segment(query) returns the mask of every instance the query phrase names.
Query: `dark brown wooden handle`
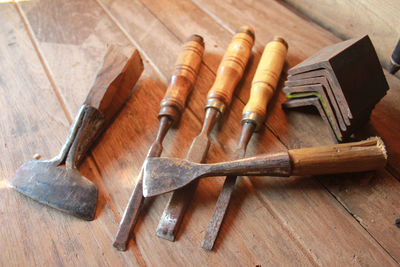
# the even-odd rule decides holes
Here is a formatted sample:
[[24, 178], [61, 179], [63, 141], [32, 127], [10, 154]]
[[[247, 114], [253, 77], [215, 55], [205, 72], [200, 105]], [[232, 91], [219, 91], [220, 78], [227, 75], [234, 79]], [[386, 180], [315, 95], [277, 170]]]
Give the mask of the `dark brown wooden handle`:
[[125, 102], [130, 94], [135, 84], [139, 78], [143, 70], [143, 63], [139, 53], [137, 50], [127, 53], [128, 50], [132, 50], [131, 48], [111, 45], [108, 50], [104, 58], [103, 63], [94, 80], [90, 90], [84, 103], [96, 109], [104, 116], [106, 121], [110, 120], [122, 106]]
[[186, 99], [192, 89], [197, 76], [198, 71], [200, 67], [204, 50], [204, 42], [202, 37], [198, 35], [191, 35], [185, 42], [175, 64], [175, 69], [168, 87], [165, 96], [161, 102], [161, 107], [159, 116], [167, 115], [176, 121], [176, 118], [183, 109], [185, 105]]
[[254, 43], [254, 30], [247, 26], [243, 26], [237, 31], [228, 47], [226, 52], [218, 68], [214, 84], [213, 85], [208, 94], [207, 108], [213, 106], [223, 112], [224, 108], [230, 104], [235, 87], [241, 79], [250, 56], [252, 47]]
[[293, 175], [310, 175], [327, 174], [342, 173], [359, 172], [379, 169], [385, 166], [387, 159], [386, 151], [382, 139], [375, 137], [364, 141], [340, 144], [309, 148], [294, 149], [288, 151], [291, 161]]
[[127, 56], [127, 51], [132, 49], [127, 47], [115, 46], [110, 46], [103, 60], [103, 63], [96, 76], [85, 101], [76, 117], [77, 117], [73, 126], [77, 130], [74, 130], [73, 142], [70, 147], [66, 161], [67, 169], [75, 168], [79, 165], [87, 151], [93, 143], [101, 134], [108, 125], [111, 119], [120, 109], [126, 101], [143, 70], [143, 64], [140, 55], [136, 49]]

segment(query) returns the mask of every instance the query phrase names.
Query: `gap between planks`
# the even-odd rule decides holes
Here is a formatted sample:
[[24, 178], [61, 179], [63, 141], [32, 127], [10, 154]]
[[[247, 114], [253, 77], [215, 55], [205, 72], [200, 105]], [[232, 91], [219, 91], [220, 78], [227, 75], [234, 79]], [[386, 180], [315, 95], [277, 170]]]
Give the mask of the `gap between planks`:
[[394, 261], [395, 262], [400, 265], [400, 262], [385, 248], [373, 235], [361, 222], [353, 212], [346, 206], [344, 202], [341, 201], [339, 197], [338, 197], [327, 188], [327, 186], [326, 186], [317, 179], [314, 178], [322, 187], [326, 189], [335, 200], [352, 216], [358, 223], [371, 237]]
[[[315, 259], [313, 254], [308, 251], [301, 242], [299, 242], [293, 234], [284, 224], [280, 219], [278, 219], [275, 213], [256, 191], [255, 192], [256, 196], [259, 200], [267, 209], [271, 215], [273, 220], [275, 220], [281, 229], [288, 234], [288, 236], [303, 253], [307, 259], [311, 262], [313, 266], [318, 266], [317, 260]], [[119, 28], [131, 43], [136, 46], [139, 51], [141, 51], [150, 64], [160, 75], [166, 81], [165, 77], [140, 46], [122, 25], [111, 12], [100, 0], [95, 0], [115, 25]], [[140, 2], [145, 8], [149, 10], [151, 14], [178, 40], [182, 43], [183, 41], [164, 24], [147, 6], [140, 1]], [[265, 129], [270, 132], [273, 136], [277, 137], [277, 139], [283, 146], [287, 148], [287, 146], [268, 125], [264, 122]], [[206, 67], [215, 77], [216, 74], [209, 66], [202, 61], [202, 67]], [[209, 16], [218, 23], [219, 23], [218, 17], [208, 12], [204, 12]], [[228, 26], [220, 23], [229, 33], [233, 34], [235, 31]], [[199, 120], [200, 124], [202, 121], [194, 111], [189, 107], [185, 107]], [[241, 103], [245, 105], [244, 101], [235, 94], [234, 93], [234, 97]], [[252, 187], [255, 188], [253, 183], [248, 179]]]
[[[323, 188], [328, 192], [331, 197], [337, 201], [353, 218], [368, 234], [396, 263], [400, 265], [400, 262], [396, 260], [392, 254], [362, 225], [359, 219], [355, 215], [355, 214], [350, 211], [342, 201], [322, 183], [319, 179], [313, 178]], [[212, 18], [223, 27], [227, 29], [230, 32], [234, 30], [224, 23], [222, 21], [218, 16], [207, 9], [201, 6], [196, 0], [191, 1], [200, 9]], [[286, 229], [281, 221], [276, 217], [274, 213], [265, 202], [261, 197], [257, 191], [256, 195], [259, 200], [264, 203], [271, 215], [273, 215], [274, 219], [279, 222], [279, 223], [285, 231], [288, 232], [290, 237], [294, 238], [292, 234]], [[266, 122], [264, 122], [264, 126], [287, 148], [288, 148], [284, 141], [280, 139], [274, 131], [268, 126]], [[388, 163], [385, 167], [385, 170], [387, 170], [389, 175], [393, 176], [394, 179], [398, 180], [391, 170], [391, 167]], [[250, 178], [248, 180], [254, 188], [254, 185]], [[243, 103], [244, 102], [238, 97], [239, 101]], [[287, 6], [281, 3], [278, 3], [286, 7], [287, 9]]]
[[105, 13], [109, 18], [123, 34], [135, 47], [137, 49], [150, 65], [154, 71], [158, 75], [160, 79], [166, 83], [167, 81], [168, 83], [168, 79], [161, 71], [157, 66], [150, 58], [147, 54], [135, 40], [127, 31], [104, 4], [99, 0], [95, 0], [95, 1]]
[[48, 79], [62, 109], [70, 125], [72, 122], [72, 118], [68, 111], [67, 110], [65, 103], [65, 101], [59, 91], [55, 83], [50, 70], [47, 62], [44, 57], [42, 52], [36, 39], [32, 29], [25, 14], [16, 0], [13, 0], [14, 5], [23, 23], [29, 38], [41, 63], [45, 73]]
[[[51, 73], [47, 66], [46, 60], [42, 57], [41, 52], [35, 41], [34, 36], [30, 27], [26, 22], [27, 21], [24, 15], [20, 9], [18, 3], [15, 3], [19, 14], [23, 17], [23, 21], [33, 44], [39, 56], [41, 62], [49, 79], [52, 86], [66, 115], [70, 123], [71, 119], [68, 112], [66, 110], [62, 97], [59, 93], [51, 75]], [[118, 27], [123, 33], [147, 59], [149, 59], [147, 55], [140, 48], [136, 43], [136, 42], [126, 31], [107, 9], [106, 10], [102, 3], [97, 0], [97, 2], [102, 8], [105, 12]], [[165, 76], [163, 76], [159, 69], [154, 64], [150, 59], [149, 61], [155, 72], [159, 74], [161, 78], [165, 81]], [[347, 211], [352, 215], [353, 215], [329, 190], [327, 190], [330, 194], [334, 196], [337, 201], [342, 204]], [[266, 127], [271, 133], [277, 137], [275, 133], [267, 126]], [[215, 21], [219, 22], [214, 15], [213, 17], [208, 13]], [[282, 144], [286, 146], [284, 142], [278, 138], [278, 139]], [[98, 172], [98, 167], [95, 161], [94, 162], [95, 165]], [[226, 25], [219, 23], [225, 28], [226, 28]], [[113, 213], [118, 215], [113, 209], [112, 208]], [[230, 29], [226, 29], [230, 32], [233, 31]], [[242, 100], [240, 99], [238, 100], [244, 104]], [[211, 69], [203, 63], [208, 69]], [[168, 30], [170, 29], [166, 27]], [[203, 8], [200, 9], [204, 10]]]
[[[48, 64], [45, 58], [35, 37], [34, 33], [24, 12], [17, 1], [13, 0], [13, 3], [20, 17], [29, 38], [41, 63], [45, 73], [49, 81], [59, 103], [67, 119], [70, 124], [72, 123], [72, 118], [66, 107], [65, 101], [56, 85], [50, 69]], [[101, 178], [97, 180], [97, 184], [104, 197], [104, 201], [109, 205], [110, 209], [114, 216], [118, 225], [120, 217], [116, 209], [115, 203], [112, 200], [108, 192], [106, 187], [103, 182], [102, 176], [98, 165], [93, 156], [91, 152], [89, 152], [86, 159], [91, 167], [92, 170], [96, 175], [93, 176]], [[139, 250], [136, 247], [133, 252], [138, 263], [142, 266], [147, 265]], [[124, 252], [125, 258], [130, 259]], [[111, 239], [110, 242], [111, 245]]]
[[[151, 59], [140, 45], [135, 40], [122, 25], [107, 7], [99, 0], [95, 0], [96, 2], [114, 24], [123, 34], [138, 50], [143, 56], [150, 65], [154, 71], [164, 83], [168, 83], [168, 79]], [[165, 28], [169, 32], [179, 41], [183, 44], [184, 39], [183, 41], [163, 23], [145, 4], [140, 1], [144, 8], [146, 8]], [[190, 111], [195, 118], [197, 118], [198, 122], [202, 125], [202, 119], [190, 106], [185, 106], [185, 109]], [[215, 72], [207, 65], [206, 65], [202, 59], [201, 68], [207, 68], [215, 77]], [[238, 100], [243, 103], [240, 99]]]

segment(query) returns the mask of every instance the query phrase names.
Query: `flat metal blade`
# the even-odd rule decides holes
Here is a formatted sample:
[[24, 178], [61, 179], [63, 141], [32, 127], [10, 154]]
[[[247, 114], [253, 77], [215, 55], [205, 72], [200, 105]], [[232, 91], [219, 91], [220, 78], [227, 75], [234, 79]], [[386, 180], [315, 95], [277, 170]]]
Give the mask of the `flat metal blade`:
[[54, 162], [50, 161], [29, 161], [21, 166], [16, 172], [14, 178], [10, 183], [12, 187], [21, 193], [41, 203], [57, 209], [82, 219], [89, 220], [93, 220], [96, 211], [98, 190], [95, 185], [85, 177], [80, 175], [78, 171], [74, 169], [67, 170], [60, 167], [55, 166]]
[[[166, 239], [170, 241], [174, 241], [177, 232], [179, 228], [188, 205], [190, 203], [198, 184], [198, 180], [195, 180], [183, 188], [175, 191], [169, 200], [168, 204], [163, 213], [156, 231], [156, 235], [162, 238]], [[206, 158], [210, 145], [210, 141], [207, 135], [199, 135], [194, 139], [187, 155], [187, 160], [194, 162], [202, 163]]]
[[[144, 167], [142, 167], [136, 181], [136, 183], [124, 212], [123, 216], [114, 239], [113, 246], [122, 251], [126, 250], [129, 238], [129, 235], [136, 223], [140, 213], [140, 209], [144, 200], [143, 191], [143, 175]], [[161, 116], [160, 121], [158, 132], [156, 137], [153, 143], [150, 147], [147, 154], [146, 159], [152, 157], [158, 157], [161, 155], [163, 148], [162, 143], [165, 136], [173, 122], [174, 121], [167, 116]]]
[[[201, 244], [202, 248], [208, 250], [212, 250], [214, 246], [217, 237], [224, 218], [230, 202], [230, 200], [234, 190], [237, 178], [237, 176], [233, 175], [231, 176], [227, 176], [224, 182], [224, 184], [217, 201], [215, 210], [205, 234]], [[235, 160], [240, 159], [245, 157], [247, 145], [255, 129], [255, 124], [251, 123], [244, 123], [242, 130], [241, 137], [232, 159]]]

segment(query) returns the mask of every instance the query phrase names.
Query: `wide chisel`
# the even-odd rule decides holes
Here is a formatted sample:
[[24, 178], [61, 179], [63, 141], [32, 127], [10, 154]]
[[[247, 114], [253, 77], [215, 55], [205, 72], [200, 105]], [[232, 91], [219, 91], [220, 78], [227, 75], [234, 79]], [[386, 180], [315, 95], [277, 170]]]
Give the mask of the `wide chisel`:
[[[250, 27], [244, 26], [237, 30], [218, 68], [214, 83], [208, 94], [205, 109], [205, 117], [201, 132], [193, 141], [187, 155], [186, 159], [200, 163], [204, 162], [210, 145], [209, 135], [213, 127], [230, 102], [235, 88], [242, 77], [248, 60], [250, 56], [252, 47], [254, 42], [254, 31]], [[171, 197], [164, 211], [156, 231], [157, 236], [166, 239], [170, 241], [174, 241], [176, 235], [187, 207], [191, 201], [193, 195], [197, 186], [197, 180], [183, 188], [174, 192]]]
[[[199, 68], [201, 63], [204, 50], [204, 42], [202, 37], [198, 35], [191, 35], [185, 42], [175, 64], [175, 70], [172, 76], [164, 98], [161, 102], [161, 107], [158, 116], [160, 122], [157, 135], [147, 154], [146, 158], [153, 157], [159, 157], [163, 149], [162, 144], [163, 140], [171, 125], [177, 121], [185, 105], [186, 99], [190, 92], [196, 79]], [[126, 250], [130, 233], [136, 223], [143, 200], [142, 186], [143, 180], [143, 167], [142, 167], [122, 218], [114, 241], [113, 246], [122, 251]]]
[[[245, 156], [246, 148], [249, 141], [254, 131], [257, 130], [264, 121], [268, 103], [274, 94], [285, 60], [287, 52], [287, 43], [282, 37], [276, 36], [266, 45], [255, 74], [252, 83], [249, 101], [244, 108], [241, 122], [243, 126], [239, 142], [233, 156], [233, 160], [241, 159]], [[201, 245], [203, 249], [212, 250], [227, 209], [237, 180], [237, 176], [227, 176], [224, 183], [222, 190], [217, 201], [215, 210], [208, 227]]]
[[372, 137], [363, 141], [307, 148], [291, 149], [285, 151], [268, 154], [264, 154], [237, 160], [208, 164], [191, 162], [187, 160], [175, 158], [151, 158], [147, 159], [144, 167], [143, 182], [143, 195], [147, 197], [154, 196], [183, 188], [192, 182], [205, 177], [211, 177], [225, 175], [246, 176], [274, 176], [279, 177], [321, 175], [370, 171], [384, 168], [387, 161], [387, 154], [385, 146], [380, 137]]

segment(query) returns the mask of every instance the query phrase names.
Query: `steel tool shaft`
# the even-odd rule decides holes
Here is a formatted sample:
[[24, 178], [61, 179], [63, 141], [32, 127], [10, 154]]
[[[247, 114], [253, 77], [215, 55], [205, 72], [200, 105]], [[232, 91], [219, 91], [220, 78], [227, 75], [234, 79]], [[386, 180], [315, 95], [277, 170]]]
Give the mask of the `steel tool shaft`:
[[[192, 88], [196, 78], [201, 62], [204, 49], [203, 37], [196, 35], [191, 35], [185, 42], [181, 52], [175, 64], [175, 71], [172, 77], [165, 96], [161, 103], [161, 108], [158, 116], [160, 121], [158, 132], [156, 137], [147, 154], [146, 158], [153, 157], [159, 157], [163, 149], [162, 142], [171, 125], [177, 121], [185, 105], [186, 99]], [[143, 167], [142, 167], [124, 213], [113, 244], [119, 250], [126, 250], [129, 235], [137, 220], [144, 199], [142, 186], [143, 182]]]
[[[216, 78], [214, 83], [208, 94], [208, 98], [206, 106], [206, 113], [202, 129], [199, 135], [193, 141], [186, 158], [191, 161], [198, 162], [204, 162], [210, 146], [209, 135], [214, 125], [227, 106], [230, 104], [234, 89], [241, 78], [244, 72], [245, 67], [250, 56], [252, 47], [254, 42], [254, 32], [251, 28], [244, 26], [239, 29], [234, 36], [218, 68]], [[184, 188], [175, 191], [171, 197], [164, 211], [156, 232], [157, 236], [174, 242], [174, 240], [186, 210], [193, 196], [197, 186], [197, 181], [189, 184]]]
[[[272, 41], [267, 44], [265, 48], [257, 69], [253, 80], [249, 102], [245, 107], [243, 111], [242, 121], [243, 127], [239, 143], [233, 157], [234, 160], [242, 158], [245, 156], [247, 145], [253, 133], [260, 125], [264, 120], [268, 102], [272, 98], [282, 70], [286, 56], [287, 50], [287, 42], [281, 37], [276, 36]], [[227, 176], [224, 183], [222, 190], [217, 201], [215, 210], [208, 227], [201, 245], [203, 249], [212, 250], [231, 198], [237, 178], [237, 176]]]

